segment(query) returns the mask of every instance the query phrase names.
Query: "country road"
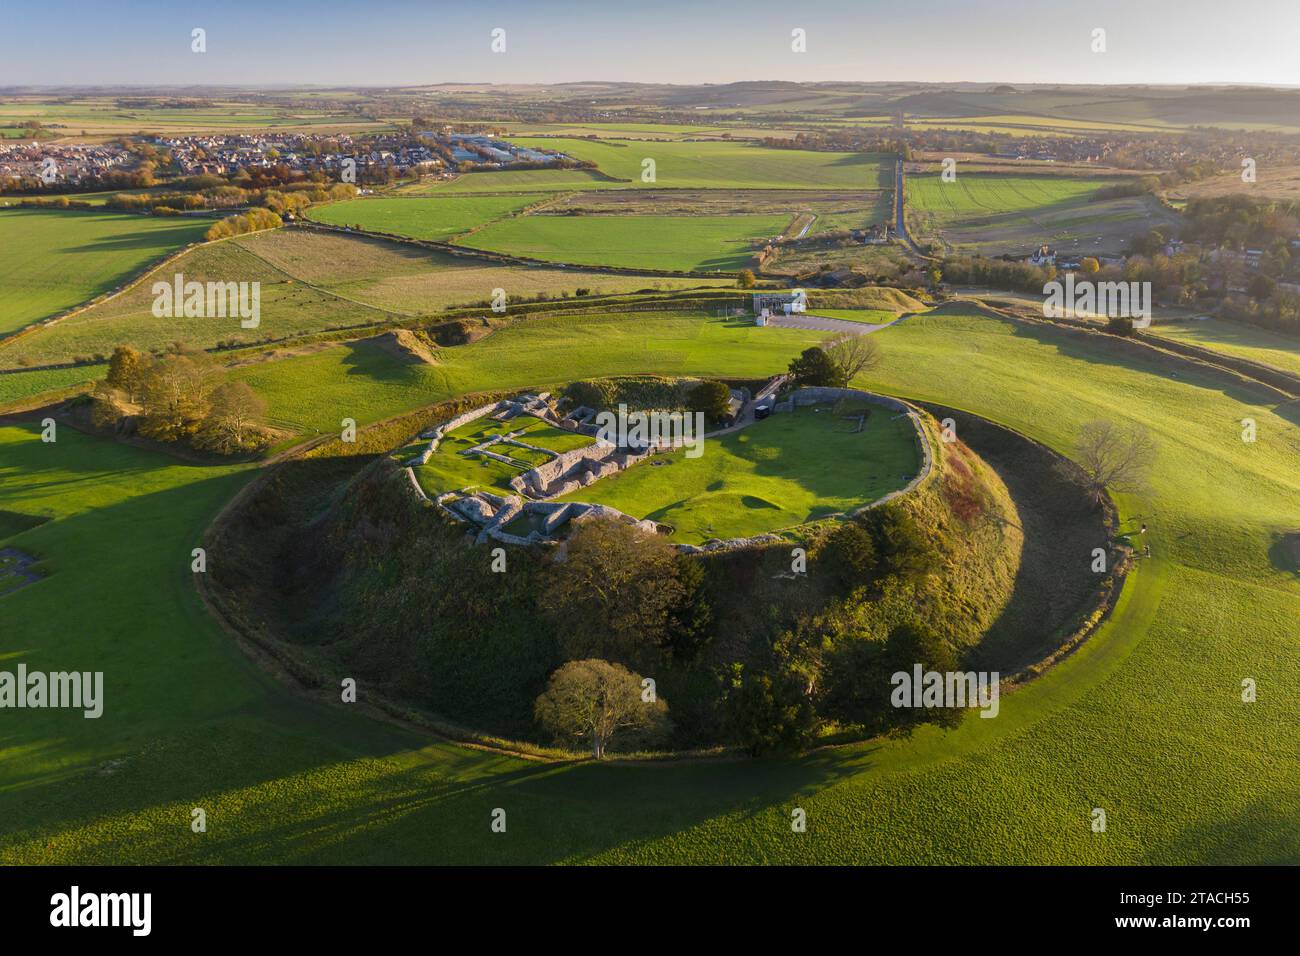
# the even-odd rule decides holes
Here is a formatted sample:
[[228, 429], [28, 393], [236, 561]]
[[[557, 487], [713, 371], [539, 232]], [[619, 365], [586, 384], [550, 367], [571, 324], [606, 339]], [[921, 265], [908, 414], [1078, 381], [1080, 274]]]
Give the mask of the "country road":
[[905, 221], [904, 164], [904, 159], [900, 156], [896, 159], [894, 204], [895, 210], [895, 226], [897, 235], [906, 243], [913, 253], [929, 260], [930, 256], [921, 249], [909, 234]]

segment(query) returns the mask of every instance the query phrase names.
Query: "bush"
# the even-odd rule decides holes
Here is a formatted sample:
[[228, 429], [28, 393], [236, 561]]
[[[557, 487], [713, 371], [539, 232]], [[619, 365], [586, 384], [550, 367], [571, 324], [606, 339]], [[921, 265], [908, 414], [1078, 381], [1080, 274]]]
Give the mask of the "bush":
[[703, 413], [711, 422], [719, 422], [730, 418], [730, 407], [731, 389], [720, 381], [705, 381], [694, 387], [688, 395], [688, 407], [690, 411]]

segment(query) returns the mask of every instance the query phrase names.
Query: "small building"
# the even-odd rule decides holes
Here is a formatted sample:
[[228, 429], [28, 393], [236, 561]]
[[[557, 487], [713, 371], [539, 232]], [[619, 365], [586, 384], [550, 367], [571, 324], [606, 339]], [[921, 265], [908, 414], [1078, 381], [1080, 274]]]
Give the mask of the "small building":
[[756, 315], [763, 317], [765, 313], [777, 313], [784, 314], [801, 313], [805, 311], [806, 297], [802, 291], [784, 293], [770, 292], [757, 292], [753, 294], [753, 310]]
[[1038, 248], [1029, 258], [1029, 264], [1037, 266], [1050, 265], [1054, 265], [1056, 261], [1056, 255], [1053, 249], [1047, 244], [1042, 244]]

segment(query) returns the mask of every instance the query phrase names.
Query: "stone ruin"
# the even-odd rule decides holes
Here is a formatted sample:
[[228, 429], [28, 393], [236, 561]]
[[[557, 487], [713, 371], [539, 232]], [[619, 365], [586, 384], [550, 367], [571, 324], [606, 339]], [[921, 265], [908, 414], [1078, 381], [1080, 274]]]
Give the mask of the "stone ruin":
[[[550, 501], [642, 460], [654, 451], [625, 449], [598, 438], [592, 445], [559, 453], [527, 443], [524, 431], [493, 436], [461, 453], [484, 456], [523, 468], [527, 464], [509, 456], [510, 446], [520, 447], [551, 456], [549, 461], [527, 469], [509, 481], [516, 494], [504, 496], [485, 491], [464, 489], [440, 494], [432, 503], [454, 520], [477, 527], [479, 544], [491, 539], [513, 544], [528, 544], [551, 541], [562, 525], [598, 519], [611, 519], [633, 524], [652, 533], [658, 532], [655, 522], [640, 520], [605, 505]], [[548, 392], [537, 395], [527, 394], [470, 410], [420, 435], [430, 443], [406, 463], [412, 485], [421, 499], [429, 500], [415, 477], [412, 466], [427, 463], [446, 435], [459, 427], [487, 416], [503, 423], [527, 414], [556, 427], [595, 438], [597, 430], [590, 422], [597, 412], [583, 405], [561, 418]], [[521, 514], [537, 516], [534, 528], [525, 536], [508, 533], [504, 527]]]

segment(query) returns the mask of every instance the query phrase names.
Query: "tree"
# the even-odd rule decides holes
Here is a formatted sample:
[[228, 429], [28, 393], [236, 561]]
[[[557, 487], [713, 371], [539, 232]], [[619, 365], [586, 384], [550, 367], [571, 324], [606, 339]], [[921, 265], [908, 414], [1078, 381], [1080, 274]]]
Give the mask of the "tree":
[[752, 270], [748, 269], [743, 269], [738, 273], [737, 282], [738, 287], [744, 289], [750, 289], [754, 287], [756, 283], [756, 278]]
[[869, 583], [876, 573], [878, 558], [875, 541], [870, 532], [857, 522], [846, 522], [835, 529], [828, 537], [821, 551], [817, 556], [819, 564], [844, 587], [853, 588]]
[[881, 358], [880, 348], [877, 340], [870, 335], [847, 335], [835, 341], [824, 350], [846, 384], [852, 381], [856, 376], [877, 366]]
[[702, 412], [708, 420], [715, 422], [725, 419], [730, 415], [730, 405], [731, 391], [724, 383], [717, 381], [705, 381], [694, 387], [688, 395], [688, 408], [693, 412]]
[[1139, 490], [1144, 485], [1147, 474], [1155, 459], [1156, 449], [1154, 440], [1146, 428], [1136, 423], [1124, 425], [1106, 420], [1093, 420], [1081, 426], [1076, 443], [1076, 462], [1083, 474], [1085, 485], [1093, 501], [1098, 504], [1104, 501], [1108, 490], [1119, 492]]
[[686, 596], [678, 572], [676, 548], [664, 537], [618, 520], [582, 521], [546, 570], [546, 579], [538, 597], [538, 605], [557, 627], [563, 654], [568, 658], [600, 657], [634, 664], [653, 661], [667, 640], [672, 615]]
[[936, 266], [931, 266], [926, 270], [927, 280], [931, 289], [937, 289], [941, 283], [943, 275], [941, 269]]
[[217, 386], [212, 392], [209, 411], [196, 435], [196, 446], [224, 454], [229, 454], [251, 450], [260, 444], [262, 434], [260, 425], [266, 414], [266, 402], [245, 382], [231, 381]]
[[1277, 284], [1273, 279], [1262, 273], [1257, 273], [1248, 281], [1247, 290], [1250, 296], [1257, 301], [1263, 302], [1273, 297], [1276, 291]]
[[161, 441], [172, 441], [193, 435], [208, 412], [215, 369], [211, 360], [205, 353], [173, 352], [152, 363], [142, 382], [142, 400], [144, 415], [140, 428], [141, 435]]
[[110, 357], [109, 369], [105, 380], [109, 386], [120, 391], [131, 402], [137, 402], [140, 398], [145, 377], [152, 361], [150, 357], [130, 346], [117, 346]]
[[726, 704], [730, 734], [753, 756], [799, 751], [811, 740], [818, 726], [816, 710], [806, 690], [806, 679], [793, 669], [779, 665], [771, 672], [748, 670], [741, 664], [734, 664], [726, 697]]
[[619, 665], [598, 659], [585, 659], [566, 663], [552, 674], [546, 690], [537, 698], [534, 707], [535, 719], [559, 742], [582, 741], [591, 747], [594, 758], [602, 759], [610, 742], [616, 734], [631, 742], [649, 744], [664, 739], [670, 730], [667, 703], [653, 694], [646, 701], [640, 676]]
[[934, 570], [938, 562], [937, 554], [925, 532], [911, 512], [899, 502], [890, 502], [868, 510], [863, 519], [872, 538], [878, 558], [877, 572], [884, 575], [893, 575], [905, 579], [922, 577]]
[[818, 387], [842, 387], [847, 384], [847, 380], [838, 366], [832, 361], [830, 356], [822, 346], [814, 346], [807, 349], [798, 357], [790, 362], [789, 370], [797, 386]]
[[668, 625], [665, 646], [676, 661], [692, 660], [711, 637], [714, 614], [707, 587], [705, 567], [701, 560], [682, 555], [677, 558], [678, 579], [683, 589], [683, 597], [672, 613]]

